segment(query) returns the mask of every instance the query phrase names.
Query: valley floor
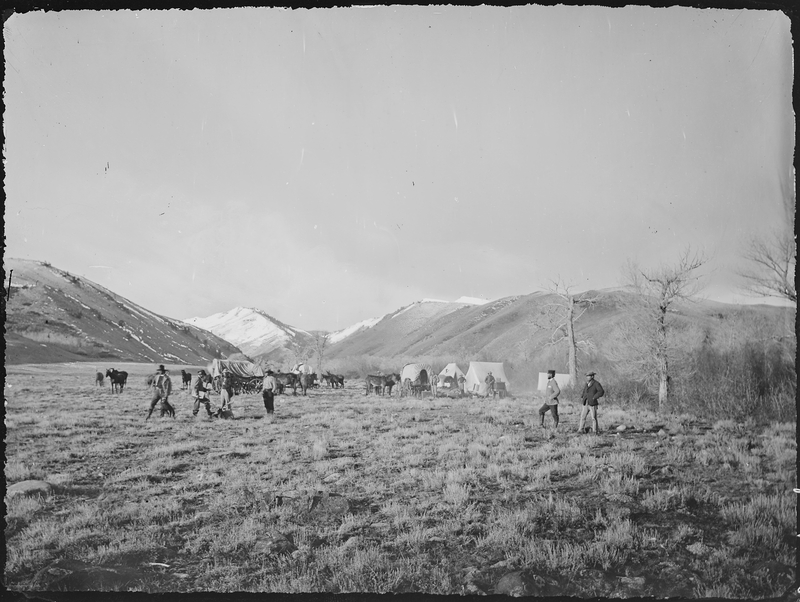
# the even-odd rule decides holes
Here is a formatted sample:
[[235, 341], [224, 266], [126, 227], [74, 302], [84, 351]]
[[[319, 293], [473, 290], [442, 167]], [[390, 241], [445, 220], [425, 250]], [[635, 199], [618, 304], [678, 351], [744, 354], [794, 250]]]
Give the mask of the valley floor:
[[192, 417], [190, 392], [177, 390], [172, 397], [178, 417], [144, 419], [150, 395], [143, 379], [153, 366], [129, 366], [129, 386], [121, 395], [93, 386], [95, 366], [84, 364], [6, 366], [6, 486], [37, 478], [53, 484], [50, 495], [7, 497], [5, 586], [16, 591], [58, 590], [320, 592], [422, 592], [436, 594], [513, 594], [606, 597], [773, 597], [784, 593], [795, 580], [796, 518], [796, 425], [747, 426], [724, 420], [704, 425], [687, 416], [665, 417], [600, 405], [601, 436], [577, 435], [577, 406], [565, 401], [558, 434], [540, 429], [537, 411], [542, 402], [529, 396], [492, 401], [366, 397], [359, 382], [349, 383], [345, 390], [315, 389], [306, 396], [277, 396], [275, 416], [266, 418], [260, 396], [234, 397], [235, 421]]

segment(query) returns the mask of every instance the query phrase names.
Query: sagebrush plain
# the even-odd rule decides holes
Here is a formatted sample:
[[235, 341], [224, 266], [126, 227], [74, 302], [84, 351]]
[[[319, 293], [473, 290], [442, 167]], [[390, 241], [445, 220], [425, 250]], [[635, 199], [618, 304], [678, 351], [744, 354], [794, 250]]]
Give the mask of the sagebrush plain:
[[527, 593], [532, 595], [763, 598], [781, 595], [794, 583], [796, 539], [796, 424], [737, 423], [721, 415], [716, 422], [701, 422], [688, 415], [658, 415], [625, 407], [623, 399], [600, 407], [601, 436], [577, 434], [578, 406], [569, 392], [562, 402], [559, 432], [539, 428], [539, 399], [531, 394], [496, 400], [364, 396], [363, 383], [350, 379], [344, 389], [314, 389], [306, 396], [278, 395], [275, 415], [267, 418], [259, 395], [234, 397], [235, 420], [224, 421], [192, 416], [190, 392], [182, 391], [173, 369], [175, 418], [145, 417], [150, 394], [143, 380], [153, 365], [125, 365], [131, 376], [122, 395], [94, 386], [94, 366], [77, 364], [6, 366], [6, 485], [37, 478], [54, 484], [52, 495], [7, 498], [5, 586], [12, 591], [103, 590], [162, 592], [421, 592], [435, 594]]

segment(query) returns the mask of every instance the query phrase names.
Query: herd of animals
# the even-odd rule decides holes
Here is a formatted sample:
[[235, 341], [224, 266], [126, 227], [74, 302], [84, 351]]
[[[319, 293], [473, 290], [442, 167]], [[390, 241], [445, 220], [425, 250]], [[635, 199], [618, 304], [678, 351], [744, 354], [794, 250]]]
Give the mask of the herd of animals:
[[[378, 395], [391, 394], [394, 387], [400, 385], [402, 394], [421, 395], [423, 390], [430, 390], [427, 381], [419, 378], [414, 381], [407, 380], [402, 384], [400, 374], [395, 373], [387, 375], [366, 375], [365, 380], [365, 395], [374, 394]], [[278, 387], [278, 394], [282, 394], [290, 387], [296, 396], [298, 386], [305, 396], [308, 388], [317, 388], [321, 385], [317, 380], [316, 374], [298, 374], [291, 372], [279, 372], [274, 374]], [[104, 386], [104, 378], [108, 378], [113, 393], [121, 393], [127, 383], [128, 373], [111, 368], [104, 373], [97, 371], [95, 382], [97, 386]], [[244, 378], [234, 376], [234, 395], [260, 393], [262, 386], [262, 377]], [[344, 388], [345, 380], [343, 375], [336, 375], [328, 371], [320, 376], [329, 388]], [[192, 380], [192, 373], [181, 369], [181, 389], [190, 389]], [[206, 378], [215, 391], [219, 392], [220, 377], [213, 378], [206, 373]], [[153, 374], [145, 378], [148, 386], [152, 384]]]
[[[316, 374], [301, 374], [278, 372], [274, 374], [278, 386], [278, 394], [282, 394], [288, 389], [292, 389], [293, 395], [297, 395], [298, 386], [305, 396], [308, 388], [317, 388], [321, 385], [317, 381]], [[111, 368], [106, 370], [105, 376], [102, 372], [96, 372], [95, 385], [104, 387], [104, 379], [108, 377], [113, 393], [121, 393], [127, 383], [128, 373]], [[234, 394], [258, 394], [261, 390], [263, 381], [261, 377], [245, 378], [234, 376]], [[344, 388], [345, 382], [344, 376], [327, 372], [322, 375], [322, 380], [331, 388]], [[190, 389], [192, 380], [192, 373], [181, 369], [181, 389]], [[206, 373], [205, 378], [215, 391], [220, 392], [220, 377], [213, 378]], [[154, 376], [149, 374], [146, 378], [146, 384], [151, 386]]]

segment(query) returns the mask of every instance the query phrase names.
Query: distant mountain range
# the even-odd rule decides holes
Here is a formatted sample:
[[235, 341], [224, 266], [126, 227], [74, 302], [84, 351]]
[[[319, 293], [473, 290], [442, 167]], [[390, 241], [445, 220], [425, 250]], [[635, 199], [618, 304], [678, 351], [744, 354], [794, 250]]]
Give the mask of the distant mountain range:
[[[452, 302], [426, 298], [379, 317], [371, 318], [332, 333], [303, 330], [283, 323], [259, 309], [238, 307], [212, 316], [178, 321], [155, 314], [89, 281], [40, 262], [6, 259], [6, 269], [14, 269], [6, 320], [7, 363], [77, 361], [100, 358], [194, 364], [239, 353], [286, 368], [307, 353], [317, 335], [326, 334], [325, 362], [359, 365], [382, 357], [395, 370], [407, 361], [460, 362], [463, 369], [470, 360], [505, 361], [510, 380], [528, 378], [549, 368], [566, 372], [566, 350], [564, 344], [550, 344], [557, 323], [547, 318], [547, 310], [559, 298], [545, 291], [488, 301], [465, 297]], [[757, 322], [762, 332], [786, 333], [794, 329], [795, 308], [764, 305], [736, 305], [701, 300], [677, 304], [670, 310], [677, 324], [701, 334], [708, 342], [739, 336], [740, 324]], [[630, 293], [617, 288], [589, 292], [597, 299], [576, 324], [576, 335], [581, 343], [580, 366], [613, 355], [616, 334], [630, 311]]]
[[5, 337], [6, 347], [5, 364], [101, 360], [187, 364], [204, 364], [216, 357], [227, 357], [240, 351], [237, 347], [207, 331], [154, 313], [84, 278], [73, 275], [43, 262], [4, 258], [6, 272], [13, 270], [9, 296], [6, 305]]
[[205, 318], [197, 317], [186, 319], [184, 322], [213, 333], [241, 349], [243, 353], [252, 358], [261, 357], [274, 360], [279, 359], [291, 348], [301, 349], [309, 345], [313, 338], [312, 333], [287, 325], [272, 317], [265, 312], [254, 308], [237, 307], [229, 311], [215, 314]]
[[[195, 317], [184, 320], [188, 324], [207, 330], [235, 345], [251, 358], [260, 358], [271, 361], [293, 363], [302, 351], [312, 345], [315, 333], [296, 328], [281, 322], [260, 309], [237, 307], [225, 312], [218, 313], [207, 317]], [[354, 335], [362, 334], [385, 320], [393, 320], [399, 316], [408, 314], [392, 323], [395, 331], [404, 331], [417, 328], [432, 317], [445, 315], [460, 308], [488, 303], [484, 299], [462, 297], [454, 303], [435, 299], [424, 299], [401, 308], [384, 316], [365, 320], [338, 331], [327, 333], [327, 342], [331, 349]]]

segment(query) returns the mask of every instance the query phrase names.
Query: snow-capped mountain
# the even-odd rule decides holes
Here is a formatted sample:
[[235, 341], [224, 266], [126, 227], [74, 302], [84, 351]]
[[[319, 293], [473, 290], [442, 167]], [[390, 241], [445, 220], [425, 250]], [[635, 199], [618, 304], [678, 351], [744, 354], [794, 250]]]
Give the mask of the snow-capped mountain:
[[355, 334], [369, 330], [385, 319], [391, 320], [416, 308], [429, 307], [431, 311], [425, 312], [425, 315], [444, 314], [467, 305], [482, 305], [490, 302], [489, 300], [472, 297], [461, 296], [458, 300], [452, 302], [438, 299], [426, 298], [412, 303], [380, 317], [368, 319], [341, 330], [328, 334], [328, 342], [332, 344], [338, 343]]
[[195, 317], [183, 320], [187, 323], [209, 331], [240, 348], [242, 352], [251, 357], [280, 352], [292, 346], [303, 347], [311, 340], [312, 334], [285, 324], [262, 311], [254, 308], [237, 307], [231, 310], [206, 317]]
[[327, 338], [328, 342], [332, 344], [336, 343], [356, 333], [370, 328], [382, 320], [383, 316], [376, 318], [371, 318], [357, 323], [346, 328], [329, 334]]

